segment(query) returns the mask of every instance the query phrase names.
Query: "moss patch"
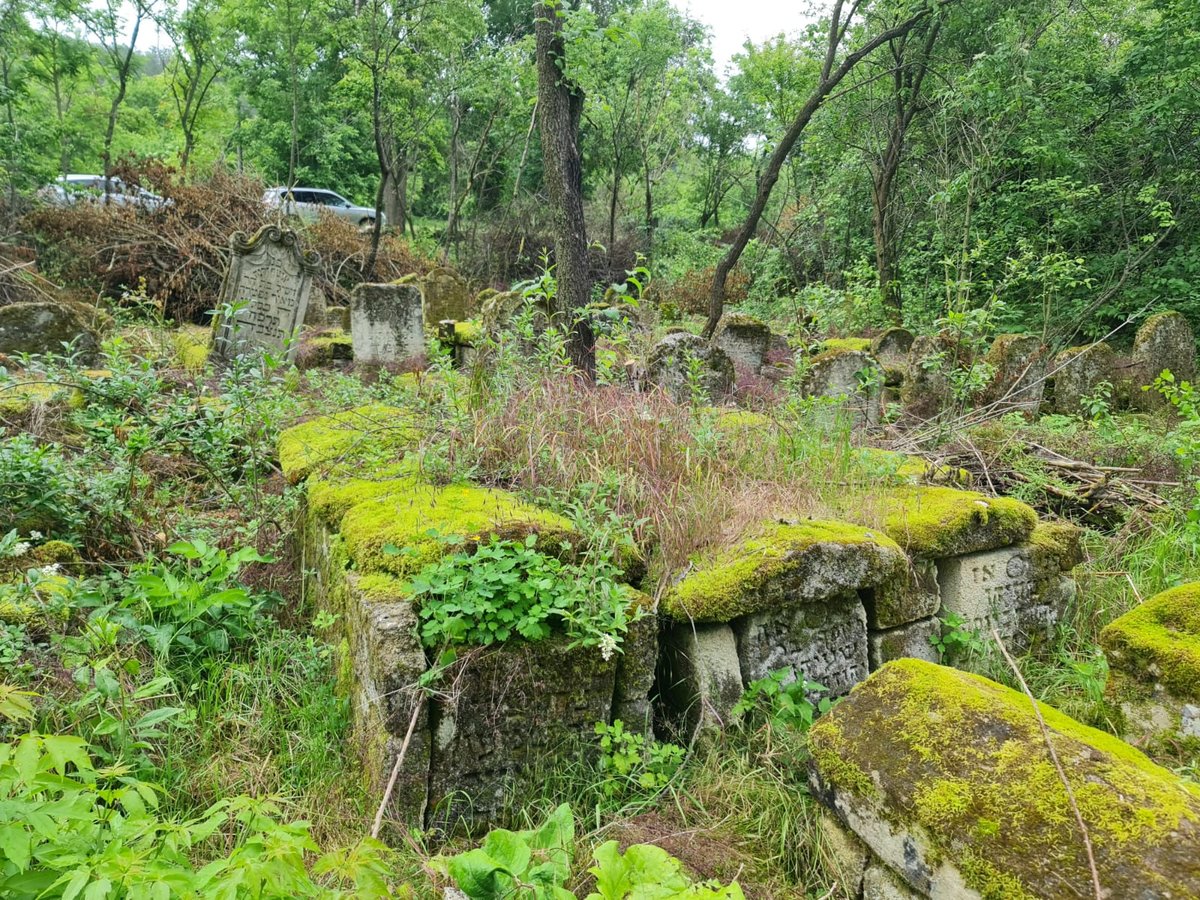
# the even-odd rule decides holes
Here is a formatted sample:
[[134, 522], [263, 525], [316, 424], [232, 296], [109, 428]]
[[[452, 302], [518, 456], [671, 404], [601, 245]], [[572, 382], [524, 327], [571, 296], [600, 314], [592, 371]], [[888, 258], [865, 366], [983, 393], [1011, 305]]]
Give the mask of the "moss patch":
[[821, 342], [818, 351], [820, 355], [850, 351], [861, 352], [870, 352], [872, 347], [872, 340], [868, 338], [830, 338]]
[[203, 371], [208, 359], [212, 335], [210, 329], [199, 326], [182, 327], [173, 334], [173, 341], [176, 361], [186, 371], [192, 374], [196, 374]]
[[456, 343], [466, 345], [471, 345], [481, 338], [483, 333], [480, 323], [476, 321], [458, 321], [454, 323], [454, 336]]
[[[1060, 896], [1063, 884], [1086, 886], [1090, 881], [1086, 857], [1065, 791], [1047, 751], [1030, 701], [1023, 695], [981, 677], [908, 658], [885, 665], [810, 730], [809, 742], [821, 781], [847, 798], [863, 798], [880, 807], [899, 831], [918, 824], [929, 834], [934, 854], [951, 861], [984, 897]], [[1096, 850], [1102, 884], [1110, 896], [1137, 896], [1170, 887], [1172, 896], [1188, 896], [1200, 887], [1200, 857], [1194, 849], [1200, 836], [1200, 790], [1159, 767], [1129, 745], [1042, 705], [1041, 711]]]
[[819, 599], [880, 583], [903, 569], [904, 558], [895, 542], [878, 532], [855, 525], [830, 521], [810, 521], [797, 524], [772, 523], [763, 527], [749, 540], [694, 562], [696, 570], [677, 584], [663, 599], [664, 610], [675, 619], [703, 622], [724, 622], [788, 602], [809, 599]]
[[[520, 539], [532, 533], [540, 534], [543, 549], [575, 536], [570, 522], [562, 517], [526, 504], [509, 492], [464, 484], [454, 484], [441, 487], [424, 484], [414, 479], [405, 485], [411, 489], [384, 493], [358, 503], [347, 511], [341, 521], [341, 532], [350, 556], [359, 571], [386, 573], [402, 577], [413, 574], [442, 556], [449, 548], [432, 534], [461, 537], [469, 543], [488, 539], [493, 534], [502, 539]], [[390, 544], [401, 552], [394, 554], [383, 551]]]
[[1114, 671], [1137, 682], [1163, 685], [1179, 700], [1200, 703], [1200, 583], [1192, 583], [1160, 593], [1110, 624], [1101, 632], [1100, 641]]
[[320, 467], [336, 463], [375, 467], [395, 455], [395, 450], [414, 444], [418, 435], [411, 415], [402, 409], [381, 404], [371, 404], [331, 416], [314, 419], [286, 430], [279, 437], [280, 464], [287, 481], [292, 484], [302, 481]]
[[1037, 525], [1037, 513], [1026, 504], [1011, 498], [994, 498], [975, 492], [936, 486], [900, 486], [886, 493], [881, 500], [885, 532], [910, 553], [927, 558], [944, 558], [1014, 545], [1028, 540]]

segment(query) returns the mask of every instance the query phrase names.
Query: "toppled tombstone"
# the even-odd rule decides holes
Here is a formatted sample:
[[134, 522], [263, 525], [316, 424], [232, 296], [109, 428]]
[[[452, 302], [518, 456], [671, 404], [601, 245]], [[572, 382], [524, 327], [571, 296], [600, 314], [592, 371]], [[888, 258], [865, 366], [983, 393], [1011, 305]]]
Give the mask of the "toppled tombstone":
[[420, 287], [424, 300], [425, 324], [432, 328], [436, 328], [437, 324], [444, 320], [466, 320], [472, 316], [472, 297], [467, 282], [453, 269], [438, 267], [433, 270], [420, 281]]
[[878, 425], [882, 417], [882, 397], [883, 375], [878, 363], [868, 352], [855, 349], [831, 349], [822, 353], [811, 360], [805, 376], [804, 389], [806, 396], [817, 398], [827, 398], [839, 401], [839, 406], [851, 413], [857, 424]]
[[1055, 412], [1068, 415], [1077, 415], [1085, 411], [1084, 400], [1096, 396], [1101, 383], [1114, 384], [1118, 377], [1117, 371], [1118, 361], [1117, 355], [1108, 344], [1101, 342], [1085, 346], [1070, 348], [1061, 352], [1054, 358], [1051, 368], [1053, 407]]
[[748, 684], [783, 668], [827, 687], [833, 696], [843, 695], [868, 673], [867, 615], [861, 594], [900, 576], [908, 564], [898, 546], [884, 535], [855, 525], [826, 521], [807, 521], [794, 524], [766, 523], [749, 539], [695, 562], [692, 570], [663, 597], [661, 610], [673, 623], [666, 639], [676, 659], [668, 664], [667, 689], [676, 714], [685, 716], [692, 727], [725, 720], [739, 693], [734, 682]]
[[287, 349], [289, 360], [294, 359], [298, 349], [297, 338], [306, 313], [313, 277], [319, 269], [319, 254], [303, 251], [296, 233], [273, 226], [264, 226], [250, 239], [237, 232], [231, 237], [231, 259], [220, 293], [219, 306], [232, 305], [239, 310], [233, 319], [223, 318], [218, 321], [214, 341], [214, 356], [226, 360], [249, 350], [277, 352]]
[[1159, 736], [1200, 738], [1200, 584], [1191, 583], [1159, 593], [1109, 625], [1101, 632], [1100, 641], [1109, 664], [1109, 678], [1106, 689], [1111, 700], [1121, 707], [1126, 738], [1139, 739]]
[[1047, 359], [1044, 345], [1038, 335], [1006, 334], [997, 336], [984, 360], [993, 372], [992, 379], [979, 398], [979, 403], [993, 405], [1002, 411], [1017, 411], [1035, 415], [1041, 407], [1047, 374]]
[[85, 365], [95, 362], [99, 349], [99, 336], [109, 318], [96, 308], [72, 301], [58, 301], [35, 301], [15, 303], [0, 307], [0, 354], [15, 356], [21, 355], [74, 354]]
[[1029, 540], [1037, 524], [1037, 514], [1031, 507], [1015, 499], [990, 497], [979, 493], [940, 486], [901, 485], [882, 494], [879, 499], [885, 532], [911, 555], [920, 558], [937, 560], [1012, 546]]
[[678, 332], [666, 336], [653, 347], [647, 359], [647, 377], [651, 383], [661, 388], [678, 402], [717, 400], [725, 396], [732, 387], [735, 375], [733, 363], [726, 353], [698, 336], [685, 332]]
[[422, 313], [422, 293], [413, 285], [379, 284], [358, 284], [351, 293], [351, 334], [355, 360], [361, 363], [376, 364], [398, 363], [418, 357], [425, 352], [424, 319]]
[[1132, 387], [1131, 402], [1137, 409], [1152, 410], [1168, 408], [1170, 404], [1153, 386], [1155, 380], [1166, 370], [1171, 372], [1177, 382], [1194, 380], [1196, 376], [1196, 349], [1195, 336], [1186, 318], [1180, 312], [1163, 312], [1148, 318], [1135, 335], [1132, 359], [1135, 382]]
[[735, 365], [740, 365], [755, 373], [761, 370], [771, 345], [772, 334], [768, 326], [754, 317], [740, 313], [729, 313], [722, 318], [720, 327], [714, 339], [714, 343], [729, 356]]
[[[840, 854], [850, 896], [884, 885], [894, 888], [875, 897], [962, 898], [1053, 898], [1091, 895], [1093, 879], [1088, 853], [1072, 811], [1076, 808], [1087, 826], [1099, 884], [1107, 897], [1172, 898], [1200, 896], [1200, 792], [1113, 736], [1085, 726], [1042, 704], [1040, 714], [1072, 792], [1069, 796], [1047, 748], [1039, 718], [1028, 697], [981, 677], [911, 658], [887, 664], [814, 725], [809, 733], [810, 777], [814, 796], [832, 812], [843, 836], [830, 844]], [[876, 869], [872, 885], [865, 877]]]

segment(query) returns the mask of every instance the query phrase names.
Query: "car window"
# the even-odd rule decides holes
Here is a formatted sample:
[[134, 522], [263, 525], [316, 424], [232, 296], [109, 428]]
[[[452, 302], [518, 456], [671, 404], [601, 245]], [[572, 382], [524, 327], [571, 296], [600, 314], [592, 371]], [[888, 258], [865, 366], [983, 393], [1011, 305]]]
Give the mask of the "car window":
[[301, 190], [293, 190], [291, 194], [293, 201], [297, 203], [302, 203], [309, 204], [315, 202], [312, 191], [299, 189]]

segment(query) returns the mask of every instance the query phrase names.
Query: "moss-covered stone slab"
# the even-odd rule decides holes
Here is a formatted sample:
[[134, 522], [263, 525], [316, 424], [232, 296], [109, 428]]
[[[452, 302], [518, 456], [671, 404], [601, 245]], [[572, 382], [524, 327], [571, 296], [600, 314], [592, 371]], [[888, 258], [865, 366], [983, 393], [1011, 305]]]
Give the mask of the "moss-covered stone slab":
[[1200, 738], [1200, 654], [1200, 583], [1191, 583], [1161, 593], [1149, 599], [1105, 628], [1099, 637], [1110, 667], [1107, 691], [1112, 700], [1122, 706], [1126, 735], [1140, 737], [1166, 733]]
[[[453, 536], [467, 545], [492, 538], [520, 540], [532, 534], [539, 535], [539, 548], [552, 553], [561, 545], [577, 538], [569, 519], [525, 503], [510, 492], [461, 483], [439, 486], [409, 480], [394, 492], [389, 490], [351, 507], [342, 517], [340, 530], [353, 565], [361, 572], [381, 572], [406, 578], [445, 554], [450, 549], [442, 539]], [[397, 552], [384, 550], [393, 546]]]
[[339, 464], [343, 466], [373, 467], [384, 463], [397, 449], [412, 446], [419, 436], [410, 413], [402, 409], [382, 404], [371, 404], [329, 416], [318, 417], [286, 430], [279, 437], [279, 453], [281, 469], [288, 483], [297, 484], [319, 469]]
[[[809, 731], [813, 793], [909, 888], [922, 897], [1049, 898], [1090, 895], [1091, 876], [1084, 846], [1064, 787], [1051, 760], [1031, 703], [1025, 696], [981, 677], [910, 658], [886, 664]], [[1113, 736], [1084, 726], [1044, 704], [1039, 708], [1093, 845], [1100, 883], [1107, 897], [1178, 898], [1200, 896], [1200, 789], [1151, 763], [1144, 755]]]
[[941, 661], [939, 653], [933, 643], [933, 639], [941, 634], [941, 621], [933, 616], [884, 630], [870, 631], [868, 638], [868, 650], [870, 670], [874, 671], [890, 661], [907, 658], [915, 658], [937, 663]]
[[1196, 360], [1196, 339], [1190, 324], [1184, 314], [1174, 311], [1166, 311], [1149, 317], [1135, 335], [1132, 358], [1134, 370], [1134, 383], [1130, 399], [1135, 407], [1147, 410], [1167, 409], [1171, 404], [1157, 391], [1140, 389], [1151, 385], [1165, 371], [1170, 371], [1176, 381], [1194, 381], [1197, 373]]
[[933, 616], [939, 611], [942, 605], [936, 565], [933, 561], [919, 558], [913, 560], [910, 566], [895, 577], [882, 583], [865, 597], [869, 627], [874, 630], [889, 629]]
[[911, 331], [898, 327], [893, 327], [885, 330], [871, 341], [870, 348], [872, 354], [886, 370], [896, 370], [902, 373], [905, 366], [915, 338]]
[[735, 373], [733, 361], [723, 350], [700, 337], [686, 332], [678, 332], [666, 336], [653, 347], [647, 357], [646, 370], [649, 381], [663, 390], [677, 402], [684, 403], [693, 399], [693, 393], [700, 392], [706, 400], [713, 401], [722, 399], [733, 386]]
[[1037, 514], [1031, 507], [1015, 499], [988, 497], [980, 493], [939, 486], [900, 486], [885, 493], [879, 500], [886, 533], [909, 553], [931, 560], [999, 548], [1027, 541], [1037, 524]]
[[989, 405], [998, 411], [1015, 411], [1035, 415], [1041, 406], [1045, 389], [1048, 362], [1047, 351], [1040, 336], [1028, 334], [1005, 334], [997, 336], [983, 361], [993, 370], [992, 380], [982, 392], [978, 402], [982, 405]]
[[188, 373], [194, 375], [203, 371], [208, 360], [212, 342], [212, 329], [204, 326], [184, 325], [172, 333], [172, 342], [175, 362]]
[[1069, 348], [1060, 352], [1054, 359], [1050, 368], [1052, 406], [1055, 412], [1068, 415], [1077, 415], [1086, 412], [1083, 407], [1083, 399], [1096, 396], [1099, 385], [1104, 381], [1114, 385], [1118, 378], [1118, 356], [1108, 344], [1101, 342], [1093, 344]]
[[839, 338], [829, 338], [821, 341], [818, 346], [817, 355], [822, 355], [827, 353], [858, 352], [869, 353], [872, 349], [872, 339], [863, 337], [843, 337]]
[[354, 357], [353, 343], [350, 335], [339, 329], [328, 329], [317, 332], [306, 332], [302, 337], [296, 360], [297, 367], [302, 370], [327, 367], [342, 363], [353, 361]]
[[714, 338], [715, 345], [726, 353], [736, 366], [740, 366], [754, 373], [760, 372], [770, 347], [771, 333], [769, 326], [753, 316], [742, 313], [728, 313], [722, 319], [721, 324]]
[[751, 538], [734, 546], [694, 561], [693, 569], [664, 596], [661, 610], [678, 621], [728, 622], [745, 615], [870, 588], [898, 575], [907, 563], [897, 544], [881, 532], [846, 523], [829, 521], [806, 521], [797, 523], [772, 523], [762, 526]]
[[915, 338], [910, 350], [903, 376], [900, 400], [906, 415], [919, 420], [929, 420], [937, 417], [952, 403], [954, 392], [948, 373], [956, 364], [971, 362], [971, 353], [955, 337], [947, 333], [921, 335]]
[[0, 308], [0, 354], [7, 356], [65, 354], [64, 345], [70, 345], [75, 358], [90, 362], [98, 356], [101, 333], [111, 327], [111, 319], [99, 309], [86, 304], [68, 300], [46, 301], [41, 300], [9, 304]]

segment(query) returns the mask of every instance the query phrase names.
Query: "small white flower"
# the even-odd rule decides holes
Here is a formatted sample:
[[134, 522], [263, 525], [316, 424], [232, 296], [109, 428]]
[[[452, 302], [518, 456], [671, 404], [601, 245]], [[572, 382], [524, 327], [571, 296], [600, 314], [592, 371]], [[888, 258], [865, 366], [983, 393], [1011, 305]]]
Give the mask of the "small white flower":
[[61, 570], [61, 564], [57, 563], [53, 563], [44, 567], [39, 570], [42, 576], [54, 576], [60, 574]]
[[25, 555], [30, 549], [32, 545], [28, 542], [19, 542], [14, 544], [10, 551], [10, 557], [20, 557]]
[[606, 661], [610, 660], [617, 649], [617, 643], [615, 639], [612, 635], [606, 634], [601, 636], [598, 644], [602, 658]]
[[34, 530], [29, 533], [30, 540], [41, 540], [44, 536], [40, 531]]

